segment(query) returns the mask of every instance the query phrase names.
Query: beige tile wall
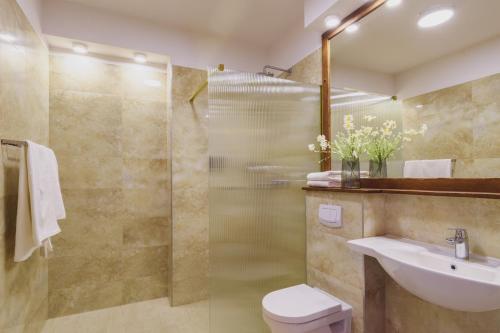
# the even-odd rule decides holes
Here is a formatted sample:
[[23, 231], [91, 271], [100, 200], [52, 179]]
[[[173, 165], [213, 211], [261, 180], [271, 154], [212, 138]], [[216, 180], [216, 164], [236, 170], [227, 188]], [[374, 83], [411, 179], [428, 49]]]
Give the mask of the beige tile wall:
[[173, 172], [172, 181], [172, 261], [171, 292], [170, 297], [173, 305], [185, 304], [208, 298], [208, 170], [208, 135], [207, 130], [208, 96], [206, 88], [191, 105], [188, 100], [197, 87], [207, 79], [207, 71], [198, 70], [184, 67], [173, 66], [173, 87], [172, 92], [173, 108], [172, 123], [173, 127], [172, 150], [172, 168]]
[[[408, 144], [403, 150], [403, 158], [407, 160], [412, 159], [430, 159], [453, 158], [457, 160], [455, 168], [455, 177], [467, 178], [490, 177], [500, 177], [500, 73], [487, 77], [404, 100], [402, 104], [403, 124], [404, 128], [417, 128], [423, 124], [427, 124], [429, 129], [425, 136]], [[417, 105], [424, 105], [421, 109], [414, 108]]]
[[[424, 301], [412, 295], [394, 282], [372, 258], [360, 256], [348, 249], [345, 242], [349, 239], [381, 235], [386, 233], [440, 245], [445, 245], [445, 238], [450, 235], [447, 227], [463, 227], [468, 230], [471, 244], [471, 251], [477, 254], [500, 258], [500, 201], [487, 199], [370, 194], [361, 195], [318, 192], [308, 192], [306, 198], [308, 234], [308, 283], [320, 287], [353, 305], [354, 311], [354, 332], [388, 332], [392, 333], [455, 332], [463, 333], [470, 332], [492, 333], [497, 332], [500, 325], [500, 311], [493, 311], [482, 313], [466, 313], [449, 310]], [[319, 224], [317, 216], [318, 206], [323, 203], [340, 204], [343, 208], [343, 218], [344, 226], [340, 229], [329, 229]]]
[[[51, 54], [50, 59], [50, 144], [58, 156], [61, 181], [68, 219], [60, 223], [63, 231], [54, 240], [55, 251], [49, 262], [49, 316], [54, 317], [165, 296], [167, 295], [170, 209], [168, 148], [167, 73], [140, 66], [106, 62], [93, 58], [75, 55]], [[152, 87], [145, 84], [146, 80], [159, 80], [162, 87]]]
[[[0, 138], [30, 140], [47, 145], [49, 136], [48, 77], [48, 51], [39, 37], [34, 31], [15, 0], [0, 0], [0, 32], [12, 34], [17, 40], [11, 43], [0, 40]], [[12, 333], [17, 332], [40, 332], [47, 318], [48, 300], [48, 282], [47, 261], [35, 252], [29, 260], [22, 263], [13, 263], [17, 195], [18, 165], [19, 148], [1, 147], [0, 154], [1, 161], [0, 168], [0, 332]]]
[[[472, 253], [500, 258], [500, 200], [464, 198], [407, 196], [399, 195], [387, 195], [385, 206], [386, 215], [385, 220], [386, 233], [440, 245], [445, 245], [445, 238], [450, 236], [449, 227], [461, 227], [466, 228], [469, 234], [471, 249]], [[442, 332], [466, 333], [468, 332], [495, 333], [500, 331], [500, 310], [481, 313], [468, 313], [449, 310], [424, 301], [406, 291], [394, 282], [390, 277], [386, 276], [385, 292], [386, 310], [386, 332], [394, 333], [399, 332], [409, 333]]]
[[[371, 285], [365, 281], [365, 262], [363, 256], [350, 250], [347, 244], [348, 240], [361, 238], [365, 235], [375, 235], [383, 229], [383, 215], [378, 207], [383, 206], [383, 199], [372, 195], [365, 195], [319, 192], [307, 192], [306, 199], [307, 221], [307, 280], [310, 285], [320, 288], [338, 297], [353, 306], [353, 332], [359, 333], [364, 332], [377, 332], [373, 323], [367, 326], [365, 322], [365, 310], [366, 304], [371, 304], [376, 301], [370, 299], [365, 301], [365, 292], [369, 291], [376, 296]], [[342, 206], [343, 222], [343, 227], [336, 229], [328, 228], [320, 224], [318, 216], [319, 204], [332, 204]], [[369, 221], [366, 228], [363, 221]], [[377, 325], [383, 325], [378, 321]]]

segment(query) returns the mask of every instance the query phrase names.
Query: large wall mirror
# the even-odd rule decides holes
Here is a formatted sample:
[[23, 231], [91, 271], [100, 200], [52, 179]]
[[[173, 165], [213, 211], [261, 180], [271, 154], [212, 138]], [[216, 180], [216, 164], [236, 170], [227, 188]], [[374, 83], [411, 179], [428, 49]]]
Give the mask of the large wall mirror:
[[[328, 98], [324, 100], [323, 106], [328, 105], [332, 138], [339, 131], [343, 131], [343, 121], [346, 115], [352, 115], [356, 126], [377, 128], [387, 121], [394, 121], [394, 130], [410, 134], [411, 138], [387, 163], [387, 178], [412, 178], [411, 173], [403, 175], [404, 161], [449, 159], [453, 162], [452, 178], [500, 178], [500, 18], [500, 0], [394, 0], [369, 2], [345, 19], [342, 26], [324, 34], [324, 50], [324, 75], [330, 75], [324, 82], [329, 92]], [[362, 169], [367, 169], [367, 158], [361, 162]]]

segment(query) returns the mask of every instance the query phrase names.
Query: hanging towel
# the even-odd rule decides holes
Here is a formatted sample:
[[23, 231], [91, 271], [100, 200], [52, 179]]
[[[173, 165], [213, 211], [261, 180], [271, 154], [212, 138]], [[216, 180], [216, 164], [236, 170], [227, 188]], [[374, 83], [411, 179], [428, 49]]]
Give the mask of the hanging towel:
[[17, 262], [27, 260], [35, 250], [43, 246], [46, 254], [53, 249], [49, 238], [61, 232], [57, 220], [64, 219], [66, 215], [60, 188], [57, 161], [54, 152], [50, 149], [41, 145], [28, 141], [27, 148], [21, 148], [18, 205], [16, 224], [15, 255], [13, 259]]
[[404, 178], [452, 178], [453, 163], [453, 159], [437, 159], [435, 160], [417, 160], [405, 161], [404, 166]]

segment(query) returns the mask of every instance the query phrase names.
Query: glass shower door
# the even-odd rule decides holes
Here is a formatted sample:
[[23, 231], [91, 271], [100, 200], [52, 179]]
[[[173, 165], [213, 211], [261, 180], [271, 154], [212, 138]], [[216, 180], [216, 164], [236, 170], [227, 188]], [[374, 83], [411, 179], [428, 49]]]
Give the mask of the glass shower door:
[[210, 167], [209, 190], [210, 268], [210, 333], [252, 333], [269, 332], [262, 319], [261, 298], [270, 291], [305, 282], [306, 278], [305, 254], [306, 244], [305, 196], [301, 188], [305, 183], [306, 173], [319, 169], [319, 155], [308, 152], [307, 147], [320, 131], [320, 87], [255, 74], [214, 70], [209, 73], [209, 145]]

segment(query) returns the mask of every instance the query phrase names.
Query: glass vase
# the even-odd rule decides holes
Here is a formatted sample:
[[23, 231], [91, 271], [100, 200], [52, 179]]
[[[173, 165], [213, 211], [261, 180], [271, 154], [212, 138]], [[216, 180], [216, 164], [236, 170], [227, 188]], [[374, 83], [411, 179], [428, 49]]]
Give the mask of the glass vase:
[[355, 160], [342, 160], [341, 186], [345, 188], [361, 188], [360, 179], [360, 165], [359, 158]]
[[385, 159], [380, 161], [378, 160], [370, 160], [369, 163], [369, 177], [372, 178], [387, 178], [387, 164]]

